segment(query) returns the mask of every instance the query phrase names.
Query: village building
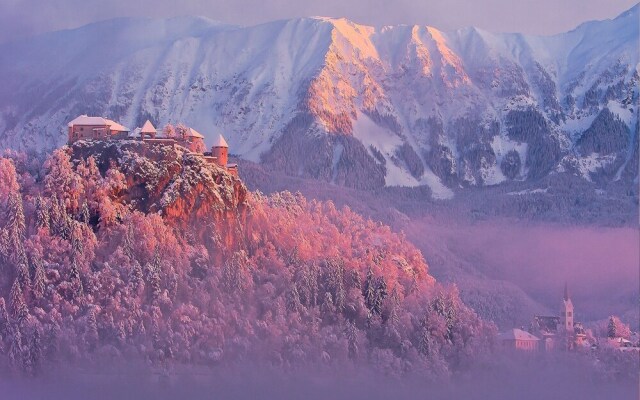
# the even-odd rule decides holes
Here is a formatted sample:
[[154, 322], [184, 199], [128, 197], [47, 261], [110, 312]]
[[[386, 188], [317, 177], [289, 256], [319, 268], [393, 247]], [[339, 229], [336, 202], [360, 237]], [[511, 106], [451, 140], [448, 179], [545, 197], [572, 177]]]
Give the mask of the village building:
[[586, 339], [586, 333], [582, 323], [574, 321], [575, 315], [574, 307], [570, 297], [567, 284], [565, 284], [564, 291], [564, 295], [560, 307], [559, 316], [548, 316], [536, 315], [533, 319], [529, 331], [541, 338], [544, 350], [561, 349], [573, 349], [579, 346], [583, 346], [588, 345]]
[[508, 349], [534, 352], [538, 350], [540, 339], [534, 335], [521, 329], [514, 328], [502, 333], [498, 337], [504, 347]]
[[129, 128], [125, 127], [114, 121], [101, 117], [96, 117], [84, 115], [80, 115], [68, 123], [68, 143], [73, 143], [79, 140], [99, 140], [122, 139], [127, 139], [129, 132]]

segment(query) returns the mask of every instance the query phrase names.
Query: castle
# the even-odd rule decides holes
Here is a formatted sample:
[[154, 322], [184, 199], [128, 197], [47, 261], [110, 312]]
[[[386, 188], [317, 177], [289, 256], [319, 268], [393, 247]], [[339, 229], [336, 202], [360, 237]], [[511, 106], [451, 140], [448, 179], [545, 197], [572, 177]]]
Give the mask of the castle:
[[180, 125], [175, 128], [169, 125], [160, 135], [148, 119], [142, 126], [132, 130], [112, 120], [100, 117], [80, 115], [68, 123], [68, 145], [80, 140], [140, 140], [150, 145], [167, 144], [177, 144], [185, 148], [193, 154], [203, 157], [206, 162], [217, 165], [233, 175], [238, 177], [238, 169], [237, 164], [228, 164], [228, 145], [221, 133], [213, 144], [210, 152], [205, 151], [204, 136], [192, 128]]

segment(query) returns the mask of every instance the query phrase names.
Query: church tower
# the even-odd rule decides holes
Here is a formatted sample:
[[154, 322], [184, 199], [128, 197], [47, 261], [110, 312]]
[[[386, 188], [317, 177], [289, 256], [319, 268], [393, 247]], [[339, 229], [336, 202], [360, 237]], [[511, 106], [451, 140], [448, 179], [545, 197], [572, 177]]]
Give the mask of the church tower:
[[565, 331], [571, 334], [575, 333], [574, 332], [574, 307], [568, 293], [568, 287], [565, 282], [563, 303], [561, 307], [560, 322], [562, 327], [560, 331]]

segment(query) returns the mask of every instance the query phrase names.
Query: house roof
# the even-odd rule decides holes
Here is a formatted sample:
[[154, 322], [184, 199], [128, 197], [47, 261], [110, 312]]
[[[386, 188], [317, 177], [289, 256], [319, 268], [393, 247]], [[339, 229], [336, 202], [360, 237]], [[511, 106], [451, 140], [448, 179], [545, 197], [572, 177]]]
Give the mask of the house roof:
[[204, 139], [204, 136], [192, 128], [188, 128], [185, 135], [187, 137], [194, 137]]
[[227, 148], [229, 147], [226, 141], [222, 135], [220, 133], [215, 141], [214, 140], [213, 147], [223, 147]]
[[536, 341], [540, 340], [540, 339], [528, 332], [524, 331], [520, 329], [515, 328], [499, 334], [499, 338], [503, 340], [519, 340], [532, 341]]
[[145, 133], [157, 133], [157, 130], [149, 120], [147, 120], [142, 127], [140, 131], [140, 132]]

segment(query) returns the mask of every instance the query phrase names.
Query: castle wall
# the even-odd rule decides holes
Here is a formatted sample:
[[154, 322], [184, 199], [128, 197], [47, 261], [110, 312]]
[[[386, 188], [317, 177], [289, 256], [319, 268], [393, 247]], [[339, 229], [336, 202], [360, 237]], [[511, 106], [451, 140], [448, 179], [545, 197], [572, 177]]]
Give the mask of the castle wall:
[[78, 140], [91, 140], [104, 138], [108, 136], [109, 127], [105, 125], [75, 125], [69, 128], [69, 136], [68, 140], [70, 144]]

